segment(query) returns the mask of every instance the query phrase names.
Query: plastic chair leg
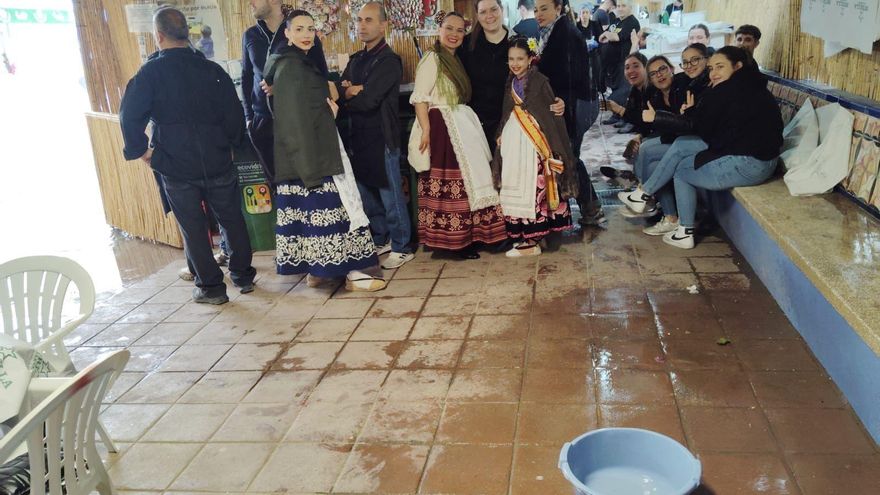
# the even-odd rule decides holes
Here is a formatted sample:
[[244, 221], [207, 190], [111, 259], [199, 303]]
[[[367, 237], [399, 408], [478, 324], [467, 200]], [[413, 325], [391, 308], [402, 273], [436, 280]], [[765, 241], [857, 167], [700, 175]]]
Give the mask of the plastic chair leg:
[[105, 428], [100, 420], [98, 420], [96, 429], [99, 436], [102, 442], [110, 453], [118, 453], [118, 450]]

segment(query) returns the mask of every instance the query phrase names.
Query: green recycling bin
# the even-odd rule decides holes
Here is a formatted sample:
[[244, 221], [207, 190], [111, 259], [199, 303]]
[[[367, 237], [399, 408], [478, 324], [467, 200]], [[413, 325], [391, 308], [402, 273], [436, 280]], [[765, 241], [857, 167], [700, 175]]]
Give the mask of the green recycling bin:
[[248, 158], [246, 153], [236, 156], [235, 166], [238, 174], [239, 188], [241, 192], [241, 207], [253, 251], [275, 250], [275, 236], [276, 214], [271, 195], [271, 187], [258, 160]]

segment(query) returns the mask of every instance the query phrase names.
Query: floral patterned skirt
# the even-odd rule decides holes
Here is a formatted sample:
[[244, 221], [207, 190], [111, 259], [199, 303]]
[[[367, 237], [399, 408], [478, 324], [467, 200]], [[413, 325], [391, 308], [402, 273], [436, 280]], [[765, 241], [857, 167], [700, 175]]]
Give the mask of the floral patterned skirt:
[[377, 265], [378, 259], [369, 229], [365, 227], [349, 231], [349, 218], [332, 177], [325, 177], [321, 186], [307, 189], [300, 180], [281, 182], [276, 188], [277, 221], [276, 226], [276, 266], [278, 274], [286, 275], [307, 273], [317, 277], [336, 278], [345, 276], [349, 271], [366, 269]]
[[505, 216], [505, 223], [509, 237], [516, 239], [531, 239], [540, 240], [551, 232], [570, 230], [572, 226], [570, 206], [567, 200], [561, 198], [558, 206], [554, 211], [550, 211], [546, 195], [546, 189], [545, 178], [542, 172], [543, 168], [542, 161], [539, 157], [535, 209], [536, 215], [535, 219], [529, 219]]
[[464, 187], [462, 176], [445, 123], [439, 110], [433, 109], [429, 111], [430, 127], [430, 170], [419, 174], [417, 189], [419, 205], [418, 212], [418, 233], [419, 243], [434, 248], [452, 250], [463, 249], [476, 242], [489, 244], [502, 241], [507, 238], [504, 220], [500, 206], [494, 206], [474, 211], [470, 210], [467, 193]]

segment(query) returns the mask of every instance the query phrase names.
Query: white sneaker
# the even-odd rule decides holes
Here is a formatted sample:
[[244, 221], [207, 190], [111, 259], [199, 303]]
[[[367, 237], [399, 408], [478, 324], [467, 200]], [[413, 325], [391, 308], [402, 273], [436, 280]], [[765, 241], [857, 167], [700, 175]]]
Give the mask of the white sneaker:
[[641, 213], [645, 211], [647, 205], [647, 201], [651, 199], [651, 196], [645, 193], [640, 186], [628, 193], [620, 193], [618, 196], [623, 203], [625, 205], [634, 212]]
[[194, 275], [189, 271], [188, 267], [182, 267], [178, 272], [178, 276], [181, 280], [188, 281], [193, 281], [194, 279]]
[[649, 205], [642, 213], [637, 213], [629, 209], [628, 207], [620, 209], [621, 215], [627, 218], [649, 218], [657, 215], [660, 211], [660, 210], [656, 203]]
[[652, 236], [656, 236], [663, 235], [676, 230], [679, 226], [679, 221], [670, 221], [664, 216], [661, 220], [653, 225], [644, 228], [642, 233]]
[[694, 248], [694, 228], [689, 228], [679, 225], [675, 230], [667, 233], [663, 236], [663, 242], [672, 246], [684, 249], [690, 249]]
[[224, 252], [220, 251], [214, 255], [215, 262], [220, 266], [226, 266], [228, 262], [229, 258]]
[[376, 252], [377, 256], [380, 256], [391, 252], [392, 250], [391, 243], [389, 242], [384, 245], [380, 246], [376, 246]]
[[412, 260], [416, 256], [412, 253], [405, 253], [391, 252], [385, 261], [381, 263], [381, 268], [386, 269], [395, 269]]

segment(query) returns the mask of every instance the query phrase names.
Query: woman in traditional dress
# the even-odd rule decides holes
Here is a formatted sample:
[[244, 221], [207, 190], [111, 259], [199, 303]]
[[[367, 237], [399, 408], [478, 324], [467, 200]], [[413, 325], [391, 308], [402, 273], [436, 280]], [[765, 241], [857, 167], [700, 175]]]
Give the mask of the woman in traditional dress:
[[320, 69], [306, 56], [315, 43], [315, 23], [310, 14], [302, 10], [294, 10], [285, 21], [285, 32], [289, 46], [267, 60], [264, 76], [273, 96], [271, 107], [274, 118], [277, 222], [276, 233], [276, 255], [277, 273], [284, 275], [306, 273], [308, 286], [316, 287], [334, 278], [346, 277], [346, 289], [356, 291], [375, 291], [385, 288], [386, 282], [381, 278], [367, 274], [363, 270], [378, 267], [378, 259], [347, 156], [341, 149], [341, 141], [335, 126], [336, 105], [330, 98], [329, 86]]
[[551, 232], [566, 230], [572, 228], [568, 199], [577, 196], [578, 190], [577, 164], [571, 151], [564, 118], [553, 114], [549, 108], [555, 97], [548, 79], [532, 66], [536, 42], [522, 37], [511, 38], [508, 54], [510, 76], [507, 82], [498, 142], [492, 168], [495, 184], [500, 190], [500, 199], [508, 234], [511, 238], [521, 240], [505, 254], [509, 257], [535, 256], [541, 254], [540, 241]]
[[470, 100], [471, 85], [463, 66], [455, 53], [465, 37], [465, 23], [462, 15], [452, 11], [441, 21], [439, 40], [420, 62], [417, 68], [413, 93], [409, 101], [415, 106], [417, 119], [415, 132], [421, 132], [418, 153], [429, 153], [430, 169], [419, 174], [418, 185], [419, 210], [418, 215], [418, 234], [420, 243], [431, 248], [455, 251], [464, 259], [479, 259], [475, 243], [491, 244], [505, 240], [507, 236], [497, 192], [493, 186], [490, 164], [491, 157], [486, 139], [477, 116], [470, 107], [463, 104]]

